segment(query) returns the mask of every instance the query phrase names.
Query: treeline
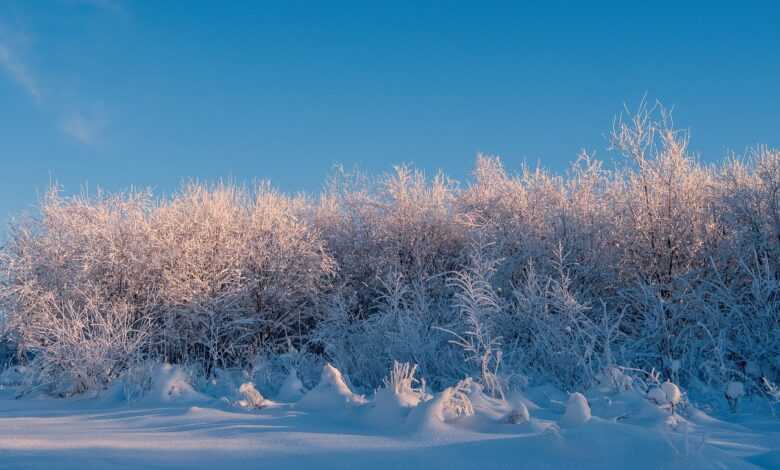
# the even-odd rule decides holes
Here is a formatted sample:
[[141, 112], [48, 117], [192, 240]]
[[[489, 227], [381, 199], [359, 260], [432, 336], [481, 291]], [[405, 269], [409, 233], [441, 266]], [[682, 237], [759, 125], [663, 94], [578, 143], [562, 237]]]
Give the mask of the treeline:
[[778, 301], [778, 262], [780, 258], [780, 151], [762, 146], [714, 165], [705, 165], [689, 154], [687, 133], [674, 129], [665, 110], [642, 108], [633, 117], [616, 120], [610, 143], [625, 157], [610, 169], [583, 153], [564, 176], [528, 166], [508, 173], [498, 158], [479, 156], [471, 180], [463, 186], [439, 174], [431, 179], [406, 166], [377, 178], [338, 173], [319, 198], [283, 195], [264, 183], [250, 188], [229, 184], [189, 183], [171, 197], [159, 199], [147, 191], [62, 197], [56, 187], [41, 201], [39, 215], [15, 221], [0, 252], [0, 311], [4, 311], [3, 334], [20, 359], [30, 363], [36, 385], [69, 394], [104, 387], [139, 361], [155, 360], [194, 365], [208, 375], [221, 368], [253, 366], [259, 358], [282, 354], [313, 355], [333, 361], [358, 386], [377, 387], [394, 360], [416, 363], [431, 385], [443, 386], [467, 375], [479, 376], [487, 386], [506, 387], [529, 380], [546, 380], [569, 389], [589, 387], [608, 368], [616, 365], [658, 371], [681, 383], [703, 382], [715, 385], [738, 379], [756, 388], [780, 375], [780, 305]]

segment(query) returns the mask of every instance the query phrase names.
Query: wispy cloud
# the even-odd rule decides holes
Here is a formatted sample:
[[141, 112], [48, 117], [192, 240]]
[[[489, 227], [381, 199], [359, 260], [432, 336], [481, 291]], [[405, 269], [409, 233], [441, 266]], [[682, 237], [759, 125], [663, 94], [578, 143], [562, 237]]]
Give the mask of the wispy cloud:
[[[99, 142], [104, 134], [108, 123], [106, 111], [102, 105], [86, 107], [82, 101], [74, 102], [73, 97], [75, 93], [65, 94], [54, 78], [45, 76], [47, 85], [45, 98], [40, 87], [39, 75], [32, 70], [24, 59], [29, 48], [30, 36], [22, 29], [5, 24], [0, 17], [0, 80], [4, 74], [19, 86], [41, 109], [55, 117], [58, 129], [71, 138], [84, 145], [91, 145]], [[122, 11], [122, 4], [117, 0], [67, 0], [73, 3], [79, 3], [106, 10]]]
[[41, 91], [33, 74], [10, 45], [5, 42], [0, 42], [0, 68], [13, 80], [17, 83], [37, 102], [41, 102]]
[[102, 107], [97, 107], [89, 112], [77, 111], [70, 114], [60, 121], [60, 128], [64, 133], [83, 145], [90, 145], [99, 141], [107, 126], [108, 122], [104, 111]]

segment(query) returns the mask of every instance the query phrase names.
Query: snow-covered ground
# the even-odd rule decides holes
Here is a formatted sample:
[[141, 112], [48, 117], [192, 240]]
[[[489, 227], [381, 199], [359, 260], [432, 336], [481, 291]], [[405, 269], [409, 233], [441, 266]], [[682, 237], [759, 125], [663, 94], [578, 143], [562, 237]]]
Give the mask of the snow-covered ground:
[[[335, 369], [324, 371], [322, 383], [297, 404], [266, 401], [257, 409], [254, 402], [211, 398], [170, 380], [155, 388], [143, 399], [127, 403], [109, 394], [96, 398], [60, 399], [41, 397], [16, 398], [13, 386], [0, 390], [0, 469], [173, 468], [224, 470], [235, 468], [340, 469], [437, 468], [455, 469], [524, 468], [780, 468], [780, 420], [767, 413], [723, 413], [719, 420], [690, 405], [676, 415], [668, 407], [660, 407], [635, 391], [567, 395], [549, 388], [533, 388], [500, 401], [488, 397], [474, 384], [417, 399], [409, 394], [411, 388], [402, 384], [376, 398], [352, 394]], [[467, 410], [454, 413], [458, 393], [468, 398]]]

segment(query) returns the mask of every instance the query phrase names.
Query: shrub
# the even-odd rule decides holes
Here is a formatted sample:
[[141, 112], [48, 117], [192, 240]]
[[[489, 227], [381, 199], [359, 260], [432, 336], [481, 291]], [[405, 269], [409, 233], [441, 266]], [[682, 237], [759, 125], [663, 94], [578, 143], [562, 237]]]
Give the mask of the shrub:
[[[208, 375], [221, 368], [255, 366], [262, 387], [274, 391], [273, 377], [284, 377], [295, 366], [308, 386], [315, 380], [298, 366], [333, 362], [361, 391], [379, 387], [394, 361], [413, 363], [434, 389], [450, 387], [465, 375], [478, 376], [482, 387], [495, 396], [528, 377], [582, 390], [619, 365], [657, 371], [682, 386], [699, 381], [721, 387], [738, 380], [748, 393], [761, 392], [780, 378], [780, 280], [780, 151], [762, 146], [718, 164], [702, 164], [688, 149], [688, 133], [676, 129], [667, 109], [642, 104], [637, 113], [615, 120], [610, 144], [620, 157], [611, 169], [584, 151], [564, 175], [524, 165], [513, 175], [497, 157], [478, 156], [472, 179], [462, 186], [440, 174], [432, 178], [404, 165], [377, 179], [338, 172], [322, 197], [286, 196], [264, 183], [248, 188], [229, 183], [208, 185], [192, 181], [170, 197], [155, 200], [149, 191], [63, 197], [56, 187], [42, 199], [39, 216], [14, 222], [0, 254], [0, 306], [5, 344], [14, 345], [16, 358], [32, 361], [37, 382], [66, 394], [104, 386], [133, 364], [148, 360], [188, 364]], [[290, 364], [291, 357], [306, 358], [302, 364]]]

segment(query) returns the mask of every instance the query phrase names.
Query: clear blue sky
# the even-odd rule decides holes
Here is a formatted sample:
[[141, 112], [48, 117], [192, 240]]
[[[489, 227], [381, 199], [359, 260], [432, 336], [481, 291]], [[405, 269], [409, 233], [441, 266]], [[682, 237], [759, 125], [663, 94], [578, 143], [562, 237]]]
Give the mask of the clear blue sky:
[[0, 220], [31, 206], [53, 178], [74, 192], [84, 184], [115, 190], [134, 185], [170, 192], [183, 178], [252, 180], [266, 177], [282, 189], [318, 192], [327, 173], [336, 162], [374, 172], [408, 161], [429, 172], [441, 168], [457, 179], [466, 178], [477, 152], [501, 155], [513, 168], [526, 159], [560, 171], [585, 147], [607, 158], [605, 135], [624, 101], [636, 104], [643, 94], [675, 107], [677, 123], [692, 130], [692, 147], [706, 160], [718, 160], [730, 149], [738, 151], [757, 143], [780, 145], [780, 7], [777, 2], [628, 2], [600, 3], [596, 8], [589, 2], [384, 2], [249, 1], [223, 2], [99, 0], [5, 0], [0, 3]]

